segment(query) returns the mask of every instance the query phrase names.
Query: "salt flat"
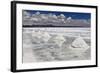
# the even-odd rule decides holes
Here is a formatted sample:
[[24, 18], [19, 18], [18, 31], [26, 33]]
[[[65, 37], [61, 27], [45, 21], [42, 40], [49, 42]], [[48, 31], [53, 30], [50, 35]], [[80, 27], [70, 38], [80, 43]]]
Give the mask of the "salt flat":
[[[82, 37], [82, 39], [89, 47], [91, 46], [90, 43], [91, 45], [90, 38], [90, 29], [88, 28], [63, 28], [65, 29], [61, 28], [60, 29], [54, 28], [48, 28], [50, 29], [46, 28], [23, 28], [23, 63], [37, 62], [54, 61], [73, 60], [86, 60], [91, 59], [90, 52], [91, 52], [91, 48], [89, 48], [83, 52], [81, 53], [80, 54], [81, 50], [80, 52], [76, 50], [76, 51], [71, 49], [70, 48], [70, 47], [75, 40], [76, 38], [77, 40], [78, 36]], [[41, 36], [43, 35], [34, 36], [34, 37], [31, 35], [37, 35], [32, 33], [34, 32], [32, 31], [36, 31], [37, 34], [39, 32], [37, 31], [43, 32], [47, 32], [49, 35], [50, 36], [48, 40], [46, 41], [45, 41], [41, 38], [45, 38], [46, 40], [46, 36]], [[55, 37], [59, 37], [59, 35], [61, 35], [60, 38], [55, 39]], [[79, 48], [78, 49], [82, 47], [78, 47], [75, 49]], [[63, 40], [61, 39], [62, 37], [63, 39]], [[83, 50], [85, 49], [83, 48], [82, 48]], [[75, 51], [75, 53], [73, 52]]]

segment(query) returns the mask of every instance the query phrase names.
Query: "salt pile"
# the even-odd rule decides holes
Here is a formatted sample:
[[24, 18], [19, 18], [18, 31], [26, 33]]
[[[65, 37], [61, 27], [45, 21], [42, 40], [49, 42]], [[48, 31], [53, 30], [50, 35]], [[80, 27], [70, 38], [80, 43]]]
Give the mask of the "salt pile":
[[64, 35], [57, 35], [57, 36], [53, 38], [53, 40], [55, 43], [56, 44], [60, 47], [62, 46], [62, 44], [67, 40], [62, 36]]
[[32, 34], [32, 39], [38, 41], [40, 41], [47, 42], [50, 38], [51, 37], [47, 32], [43, 31], [33, 31]]
[[48, 34], [50, 33], [44, 32], [42, 32], [42, 39], [44, 42], [48, 42], [48, 40], [52, 37]]
[[31, 42], [37, 43], [41, 43], [41, 40], [39, 39], [43, 39], [42, 38], [41, 34], [42, 35], [40, 31], [33, 31], [32, 34], [32, 39], [33, 41]]
[[89, 47], [87, 43], [85, 42], [83, 38], [79, 36], [79, 37], [74, 40], [69, 48], [73, 51], [73, 53], [77, 55], [81, 55], [83, 53], [88, 49], [89, 49]]

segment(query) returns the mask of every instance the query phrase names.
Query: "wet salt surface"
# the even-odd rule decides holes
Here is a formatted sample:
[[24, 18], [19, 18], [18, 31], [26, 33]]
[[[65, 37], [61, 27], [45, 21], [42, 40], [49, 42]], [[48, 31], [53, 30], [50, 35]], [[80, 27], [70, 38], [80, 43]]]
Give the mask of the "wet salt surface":
[[[31, 29], [31, 32], [29, 28], [25, 29], [27, 28], [24, 28], [23, 35], [23, 63], [38, 62], [53, 61], [62, 61], [67, 60], [65, 61], [69, 60], [67, 61], [72, 60], [86, 60], [91, 59], [90, 52], [91, 52], [90, 43], [90, 39], [88, 39], [89, 38], [91, 37], [89, 35], [88, 38], [87, 37], [87, 34], [90, 34], [90, 32], [85, 32], [80, 31], [82, 35], [84, 35], [83, 39], [89, 47], [88, 49], [83, 51], [84, 52], [70, 49], [70, 47], [73, 41], [75, 41], [76, 37], [77, 38], [80, 33], [75, 33], [73, 30], [73, 32], [69, 32], [68, 34], [66, 33], [67, 34], [63, 34], [63, 37], [65, 40], [66, 41], [60, 40], [64, 42], [62, 43], [61, 43], [57, 41], [57, 42], [61, 44], [60, 47], [54, 40], [56, 39], [54, 39], [58, 34], [62, 34], [61, 33], [51, 32], [53, 33], [48, 32], [48, 33], [50, 36], [49, 40], [46, 42], [41, 39], [43, 38], [38, 39], [40, 38], [37, 39], [36, 37], [32, 37], [32, 31], [34, 31], [34, 29]], [[73, 33], [74, 36], [70, 36], [69, 37], [69, 33], [71, 34]], [[86, 29], [84, 30], [86, 31]], [[75, 34], [79, 34], [77, 35]], [[85, 36], [86, 34], [86, 38]], [[77, 49], [76, 47], [75, 49]]]

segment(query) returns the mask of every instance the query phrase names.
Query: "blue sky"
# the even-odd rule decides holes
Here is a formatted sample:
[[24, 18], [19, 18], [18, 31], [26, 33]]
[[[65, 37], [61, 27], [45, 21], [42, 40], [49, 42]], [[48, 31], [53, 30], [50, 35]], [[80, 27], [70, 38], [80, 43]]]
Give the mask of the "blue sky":
[[34, 10], [24, 10], [32, 14], [37, 13], [35, 12], [40, 12], [42, 14], [46, 14], [51, 13], [57, 15], [63, 14], [67, 17], [72, 17], [72, 19], [86, 19], [87, 20], [91, 18], [91, 13], [85, 13], [73, 12], [63, 12], [51, 11], [46, 11]]

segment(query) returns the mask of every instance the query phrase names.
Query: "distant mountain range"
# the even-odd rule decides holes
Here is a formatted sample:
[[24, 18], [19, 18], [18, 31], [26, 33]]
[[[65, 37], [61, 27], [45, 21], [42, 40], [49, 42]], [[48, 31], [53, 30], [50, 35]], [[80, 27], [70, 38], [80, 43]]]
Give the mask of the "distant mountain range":
[[22, 22], [23, 20], [23, 27], [30, 27], [37, 26], [41, 26], [46, 27], [44, 26], [48, 27], [46, 26], [57, 27], [57, 26], [60, 27], [58, 26], [62, 27], [60, 26], [73, 27], [90, 27], [90, 19], [86, 20], [87, 19], [74, 19], [71, 17], [65, 17], [65, 15], [64, 14], [56, 15], [51, 13], [47, 14], [42, 14], [39, 12], [37, 12], [31, 15], [29, 12], [25, 11], [24, 11], [22, 15], [23, 17]]

